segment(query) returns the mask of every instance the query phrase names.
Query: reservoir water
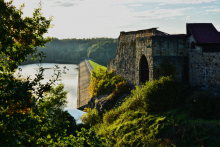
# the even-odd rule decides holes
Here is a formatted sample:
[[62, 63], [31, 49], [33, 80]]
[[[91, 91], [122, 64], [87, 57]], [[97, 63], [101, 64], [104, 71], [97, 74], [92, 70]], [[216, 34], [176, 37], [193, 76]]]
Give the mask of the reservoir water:
[[[61, 81], [56, 81], [55, 84], [56, 82], [55, 88], [60, 82], [64, 83], [64, 90], [68, 91], [67, 98], [68, 103], [64, 110], [66, 110], [75, 118], [77, 123], [81, 123], [80, 117], [86, 112], [84, 112], [77, 109], [76, 110], [77, 102], [77, 96], [78, 76], [78, 65], [76, 64], [66, 64], [48, 63], [41, 63], [41, 66], [45, 69], [43, 75], [44, 79], [42, 81], [41, 79], [41, 84], [46, 84], [48, 81], [50, 84], [49, 79], [54, 79], [51, 77], [54, 73], [55, 65], [58, 65], [60, 68], [61, 76], [63, 77], [60, 77]], [[22, 65], [18, 66], [18, 69], [21, 68], [22, 70], [21, 74], [23, 78], [24, 77], [31, 76], [29, 77], [33, 80], [35, 78], [36, 78], [35, 74], [38, 74], [39, 68], [38, 64], [29, 64], [27, 65]], [[66, 71], [66, 75], [62, 73], [64, 65], [65, 66], [70, 70], [64, 70]], [[17, 74], [19, 70], [14, 73]]]

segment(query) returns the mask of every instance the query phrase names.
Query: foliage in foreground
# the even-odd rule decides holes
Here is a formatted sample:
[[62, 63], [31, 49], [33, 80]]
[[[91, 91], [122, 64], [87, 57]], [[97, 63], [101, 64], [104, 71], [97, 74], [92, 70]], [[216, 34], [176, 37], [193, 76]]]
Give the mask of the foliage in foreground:
[[59, 85], [55, 87], [53, 85], [50, 90], [51, 91], [46, 92], [44, 96], [44, 101], [43, 103], [39, 103], [39, 109], [44, 110], [46, 108], [48, 110], [59, 108], [63, 110], [67, 105], [68, 101], [67, 100], [67, 95], [68, 91], [64, 91], [64, 85], [63, 83], [59, 83], [61, 84], [57, 84]]
[[[97, 135], [100, 137], [104, 137], [108, 138], [114, 147], [126, 146], [130, 147], [135, 146], [139, 147], [146, 146], [158, 146], [162, 147], [169, 146], [185, 147], [214, 146], [220, 146], [220, 137], [218, 133], [219, 131], [220, 119], [212, 120], [208, 119], [207, 115], [215, 115], [216, 110], [213, 109], [213, 101], [211, 93], [195, 91], [195, 88], [172, 78], [172, 76], [166, 76], [152, 82], [146, 82], [142, 88], [138, 87], [132, 91], [131, 95], [125, 98], [124, 102], [119, 107], [106, 112], [103, 116], [93, 115], [97, 113], [95, 109], [88, 109], [86, 116], [90, 116], [90, 120], [99, 119], [95, 124], [93, 120], [93, 125], [96, 130]], [[200, 102], [194, 102], [194, 100], [198, 101]], [[89, 121], [86, 122], [90, 125]], [[203, 113], [203, 115], [199, 114]]]
[[[64, 121], [70, 117], [61, 110], [63, 101], [67, 93], [62, 91], [62, 86], [59, 86], [58, 89], [53, 89], [52, 85], [57, 81], [61, 73], [58, 66], [56, 68], [54, 72], [56, 77], [49, 81], [51, 83], [41, 84], [40, 82], [43, 78], [43, 73], [44, 69], [40, 66], [35, 78], [31, 81], [30, 77], [28, 77], [23, 80], [16, 78], [13, 74], [17, 67], [17, 65], [27, 60], [27, 55], [31, 55], [33, 60], [40, 59], [40, 64], [42, 60], [42, 57], [46, 57], [43, 52], [36, 54], [37, 46], [44, 46], [44, 44], [52, 40], [51, 38], [43, 39], [43, 34], [46, 33], [51, 23], [52, 19], [48, 20], [41, 16], [40, 9], [41, 11], [41, 2], [40, 4], [40, 8], [36, 9], [33, 14], [33, 18], [28, 17], [22, 18], [22, 11], [17, 9], [12, 5], [12, 1], [6, 3], [1, 0], [0, 3], [0, 33], [1, 31], [0, 39], [0, 50], [1, 52], [0, 69], [0, 142], [1, 146], [9, 147], [14, 146], [19, 146], [23, 147], [30, 146], [34, 147], [43, 146], [83, 146], [85, 138], [91, 146], [103, 146], [107, 141], [106, 139], [98, 138], [95, 134], [92, 128], [88, 131], [84, 129], [75, 137], [66, 134], [68, 127], [69, 121]], [[50, 95], [46, 96], [45, 103], [43, 93], [50, 91], [48, 94], [57, 94], [56, 96]], [[60, 105], [56, 105], [53, 101], [57, 101]]]

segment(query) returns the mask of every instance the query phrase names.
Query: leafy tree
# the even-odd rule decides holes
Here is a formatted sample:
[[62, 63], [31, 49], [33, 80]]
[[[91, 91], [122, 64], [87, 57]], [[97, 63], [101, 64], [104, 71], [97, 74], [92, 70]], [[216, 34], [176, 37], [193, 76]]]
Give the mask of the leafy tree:
[[[65, 62], [78, 64], [78, 62], [82, 60], [82, 57], [86, 57], [87, 56], [93, 60], [94, 61], [102, 65], [106, 66], [109, 59], [111, 58], [115, 58], [115, 55], [117, 47], [117, 41], [116, 39], [108, 38], [103, 38], [81, 39], [59, 39], [55, 38], [50, 42], [45, 44], [45, 48], [41, 47], [38, 47], [38, 54], [41, 50], [42, 51], [46, 53], [47, 57], [45, 61], [44, 60], [42, 61], [46, 63], [50, 62], [61, 63], [67, 63]], [[27, 57], [28, 61], [23, 63], [23, 64], [36, 63], [40, 62], [38, 60], [34, 61], [31, 60], [31, 56], [29, 54]]]
[[[66, 137], [66, 128], [67, 121], [63, 121], [65, 116], [64, 116], [58, 121], [51, 116], [57, 117], [63, 115], [53, 115], [54, 112], [59, 113], [59, 109], [56, 111], [49, 111], [45, 108], [43, 112], [39, 108], [44, 101], [43, 93], [51, 90], [51, 87], [59, 77], [61, 73], [57, 65], [55, 72], [56, 77], [49, 81], [51, 83], [41, 84], [40, 82], [43, 78], [43, 73], [44, 69], [39, 65], [39, 71], [35, 78], [31, 81], [30, 77], [24, 80], [22, 80], [14, 76], [13, 73], [16, 69], [18, 64], [20, 65], [22, 62], [27, 61], [27, 55], [31, 55], [33, 60], [40, 59], [40, 64], [45, 54], [42, 52], [36, 53], [38, 45], [44, 47], [44, 44], [52, 40], [50, 38], [44, 39], [43, 36], [51, 25], [52, 17], [48, 20], [40, 14], [41, 6], [41, 1], [39, 5], [40, 7], [33, 12], [33, 18], [27, 17], [23, 18], [20, 16], [24, 13], [20, 10], [24, 7], [24, 3], [18, 11], [12, 4], [13, 1], [6, 3], [2, 0], [0, 0], [0, 50], [1, 52], [0, 77], [0, 142], [1, 146], [33, 146], [83, 146], [83, 140], [87, 139], [88, 144], [95, 147], [95, 145], [102, 146], [101, 140], [103, 143], [107, 140], [97, 138], [95, 134], [95, 130], [92, 128], [88, 131], [84, 129], [79, 133], [77, 138], [71, 135]], [[56, 129], [56, 125], [61, 128]], [[51, 136], [57, 139], [51, 139]], [[56, 73], [57, 69], [59, 73]]]
[[44, 102], [39, 104], [39, 109], [41, 110], [48, 109], [46, 110], [62, 109], [62, 110], [66, 107], [68, 102], [67, 99], [67, 95], [68, 91], [63, 91], [64, 89], [64, 85], [65, 84], [61, 83], [56, 87], [54, 89], [53, 85], [50, 90], [50, 92], [49, 90], [46, 94], [45, 92], [44, 98]]

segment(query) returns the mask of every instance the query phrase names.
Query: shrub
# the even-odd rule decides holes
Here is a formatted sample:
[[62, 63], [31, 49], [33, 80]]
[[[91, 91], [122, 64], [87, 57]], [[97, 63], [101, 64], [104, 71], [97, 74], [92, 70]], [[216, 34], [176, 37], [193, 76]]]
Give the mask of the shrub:
[[94, 107], [94, 109], [88, 108], [84, 108], [84, 110], [83, 111], [88, 113], [82, 115], [84, 116], [81, 117], [81, 121], [85, 124], [89, 124], [93, 126], [94, 125], [101, 122], [102, 120], [98, 112]]
[[196, 117], [200, 117], [205, 119], [210, 117], [211, 114], [214, 113], [214, 97], [210, 92], [206, 91], [205, 91], [199, 90], [201, 91], [197, 91], [186, 100], [187, 108], [188, 113], [192, 116]]
[[111, 96], [107, 97], [114, 102], [120, 95], [124, 93], [128, 93], [129, 91], [129, 87], [127, 81], [124, 81], [120, 82], [116, 84], [115, 83], [116, 88], [117, 89], [113, 90], [112, 94], [109, 95]]
[[103, 119], [104, 123], [109, 123], [110, 124], [114, 122], [112, 121], [114, 121], [119, 118], [119, 117], [121, 114], [121, 113], [114, 109], [111, 109], [111, 110], [104, 114]]
[[121, 82], [125, 82], [127, 80], [120, 76], [116, 75], [113, 71], [113, 70], [109, 72], [105, 71], [105, 69], [101, 67], [98, 67], [96, 72], [93, 69], [91, 76], [90, 86], [88, 88], [89, 94], [90, 92], [90, 97], [96, 96], [96, 97], [103, 94], [108, 94], [112, 93], [115, 88], [116, 90], [116, 84]]
[[166, 110], [175, 108], [179, 102], [182, 102], [183, 98], [188, 94], [187, 92], [189, 88], [190, 87], [186, 85], [182, 85], [182, 84], [179, 80], [175, 80], [172, 78], [172, 74], [171, 76], [163, 77], [158, 80], [154, 80], [153, 82], [146, 82], [146, 86], [144, 86], [142, 91], [143, 93], [144, 94], [140, 94], [144, 97], [145, 104], [146, 106], [145, 108], [147, 112], [161, 112], [166, 111]]

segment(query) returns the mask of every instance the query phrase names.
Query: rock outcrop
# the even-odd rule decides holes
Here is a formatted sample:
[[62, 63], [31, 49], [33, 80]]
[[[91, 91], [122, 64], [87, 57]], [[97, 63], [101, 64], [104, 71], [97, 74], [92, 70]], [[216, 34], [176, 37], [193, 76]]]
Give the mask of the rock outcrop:
[[88, 103], [89, 108], [94, 109], [92, 108], [96, 108], [100, 115], [101, 114], [102, 114], [106, 111], [104, 110], [109, 111], [111, 109], [116, 108], [122, 104], [119, 102], [123, 102], [124, 99], [126, 99], [124, 98], [130, 94], [123, 94], [120, 96], [119, 97], [114, 103], [113, 101], [108, 99], [109, 95], [101, 95], [96, 98], [96, 97], [91, 98], [89, 102]]

